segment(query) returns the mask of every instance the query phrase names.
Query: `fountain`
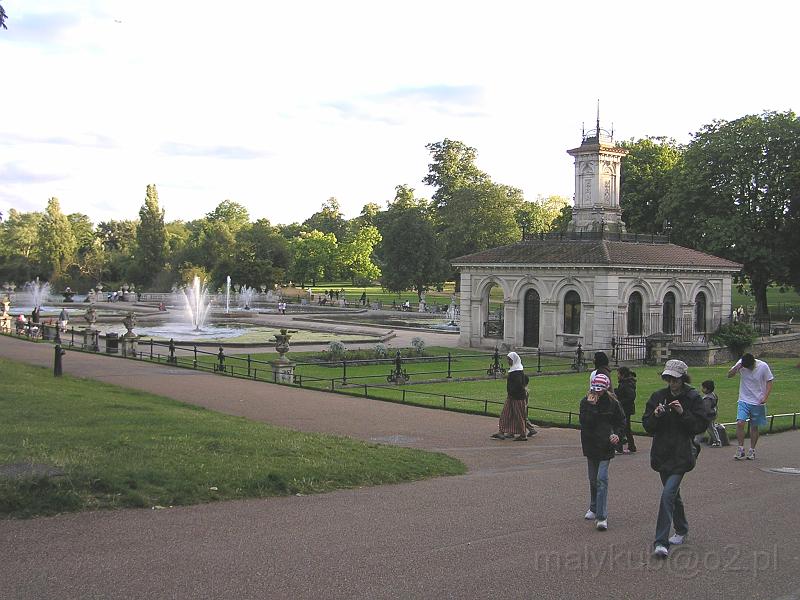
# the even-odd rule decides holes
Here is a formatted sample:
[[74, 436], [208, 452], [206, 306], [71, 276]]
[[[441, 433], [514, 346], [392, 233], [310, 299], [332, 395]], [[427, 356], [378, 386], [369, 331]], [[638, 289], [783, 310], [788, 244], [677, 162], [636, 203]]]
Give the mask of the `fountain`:
[[230, 310], [230, 299], [231, 279], [229, 274], [226, 278], [226, 303], [225, 314], [229, 314]]
[[254, 288], [246, 286], [240, 286], [239, 297], [239, 305], [241, 309], [247, 310], [251, 310], [253, 303], [253, 299], [256, 292]]
[[31, 281], [25, 284], [24, 288], [26, 292], [30, 296], [31, 304], [34, 308], [41, 308], [48, 297], [50, 293], [50, 284], [47, 282], [40, 282], [38, 276], [35, 281]]
[[200, 282], [199, 276], [194, 276], [193, 285], [182, 290], [185, 301], [186, 311], [187, 315], [190, 319], [194, 331], [201, 331], [205, 323], [211, 307], [211, 304], [206, 286]]

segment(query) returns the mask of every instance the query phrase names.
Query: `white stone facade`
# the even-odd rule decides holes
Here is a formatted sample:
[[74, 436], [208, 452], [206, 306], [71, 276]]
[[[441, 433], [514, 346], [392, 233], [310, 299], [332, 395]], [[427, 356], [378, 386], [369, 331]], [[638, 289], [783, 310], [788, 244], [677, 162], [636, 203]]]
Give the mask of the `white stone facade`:
[[[673, 333], [677, 337], [703, 338], [730, 315], [732, 276], [736, 269], [721, 272], [717, 269], [670, 269], [578, 266], [571, 264], [556, 264], [539, 267], [497, 264], [461, 268], [461, 302], [462, 314], [459, 345], [467, 347], [493, 347], [502, 342], [512, 348], [535, 347], [545, 351], [571, 351], [580, 343], [583, 348], [607, 349], [611, 347], [612, 336], [618, 340], [627, 336], [642, 336], [664, 329], [664, 303], [669, 293], [674, 297]], [[489, 293], [495, 285], [502, 290], [502, 337], [486, 335], [486, 323], [490, 320]], [[570, 333], [565, 322], [565, 300], [569, 292], [575, 292], [579, 300], [578, 326]], [[629, 314], [637, 304], [631, 300], [635, 292], [641, 299], [641, 326], [629, 322]], [[528, 315], [525, 310], [526, 298], [531, 290], [539, 295], [539, 315], [531, 314], [533, 301], [529, 300]], [[628, 331], [630, 325], [634, 325], [635, 331]]]

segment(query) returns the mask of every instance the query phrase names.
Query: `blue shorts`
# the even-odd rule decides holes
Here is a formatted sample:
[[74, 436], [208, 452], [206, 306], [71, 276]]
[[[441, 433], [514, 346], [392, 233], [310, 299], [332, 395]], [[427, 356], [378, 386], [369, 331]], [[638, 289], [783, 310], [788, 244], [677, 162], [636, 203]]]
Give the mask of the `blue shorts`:
[[738, 401], [737, 412], [737, 421], [746, 421], [749, 417], [751, 425], [762, 426], [767, 426], [766, 409], [766, 404], [757, 405], [749, 404], [742, 401]]

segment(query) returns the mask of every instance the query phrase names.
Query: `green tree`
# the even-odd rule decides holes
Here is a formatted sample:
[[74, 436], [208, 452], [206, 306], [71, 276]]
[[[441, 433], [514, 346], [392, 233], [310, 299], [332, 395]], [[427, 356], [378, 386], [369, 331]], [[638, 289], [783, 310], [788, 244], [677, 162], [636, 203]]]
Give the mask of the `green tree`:
[[347, 223], [342, 214], [338, 200], [334, 197], [330, 197], [327, 201], [323, 203], [321, 210], [315, 213], [304, 222], [303, 225], [307, 231], [316, 230], [328, 234], [333, 234], [337, 240], [344, 240], [347, 230]]
[[437, 234], [433, 217], [434, 210], [425, 200], [413, 198], [414, 189], [407, 186], [397, 186], [395, 200], [389, 203], [388, 209], [385, 214], [381, 245], [384, 258], [381, 280], [383, 286], [390, 291], [397, 292], [410, 289], [415, 290], [420, 298], [424, 291], [443, 284], [449, 271], [449, 265], [443, 258], [443, 251]]
[[47, 207], [38, 227], [38, 244], [41, 267], [48, 278], [52, 280], [57, 279], [64, 274], [68, 266], [74, 262], [77, 244], [69, 220], [61, 211], [60, 204], [57, 198], [53, 197], [48, 200]]
[[511, 243], [521, 238], [521, 230], [516, 220], [516, 213], [523, 201], [521, 193], [518, 189], [489, 182], [485, 182], [479, 185], [461, 188], [454, 191], [446, 206], [437, 209], [439, 227], [445, 247], [445, 257], [449, 259], [490, 248]]
[[87, 215], [79, 213], [73, 213], [66, 216], [69, 222], [76, 242], [79, 260], [92, 246], [94, 242], [97, 238], [94, 230], [94, 226], [90, 219]]
[[337, 240], [334, 234], [314, 230], [303, 234], [291, 241], [290, 245], [293, 256], [293, 279], [304, 287], [306, 282], [310, 281], [312, 285], [316, 285], [317, 280], [321, 279], [327, 271], [332, 269], [338, 253]]
[[[460, 142], [446, 139], [442, 142], [427, 145], [433, 160], [429, 165], [429, 172], [423, 182], [436, 188], [433, 198], [436, 214], [436, 224], [447, 259], [509, 243], [520, 239], [521, 232], [515, 216], [524, 199], [520, 190], [494, 182], [475, 165], [476, 150]], [[456, 277], [457, 287], [460, 280]]]
[[137, 246], [136, 255], [136, 262], [141, 271], [140, 278], [140, 283], [148, 283], [163, 269], [166, 261], [167, 248], [167, 233], [164, 221], [164, 210], [160, 208], [156, 186], [151, 184], [146, 187], [146, 195], [144, 203], [139, 212], [139, 225], [136, 231]]
[[568, 198], [561, 196], [554, 195], [545, 198], [540, 196], [536, 201], [531, 202], [527, 201], [523, 201], [515, 213], [515, 218], [519, 227], [523, 230], [524, 234], [546, 233], [554, 230], [554, 225], [562, 214], [562, 210], [566, 207], [570, 207], [570, 215], [571, 213], [571, 206]]
[[425, 145], [431, 155], [432, 161], [428, 166], [428, 174], [422, 182], [437, 189], [432, 198], [437, 208], [441, 208], [449, 202], [456, 190], [480, 185], [488, 181], [489, 177], [475, 165], [477, 150], [457, 140], [445, 139], [441, 142], [432, 143]]
[[382, 270], [372, 261], [373, 250], [381, 241], [381, 235], [375, 226], [364, 226], [348, 241], [339, 245], [340, 262], [345, 276], [349, 277], [354, 285], [360, 284], [364, 285], [379, 278]]
[[36, 212], [22, 213], [12, 208], [9, 212], [7, 219], [3, 222], [0, 231], [2, 231], [2, 252], [8, 256], [20, 256], [32, 261], [38, 260], [38, 249], [37, 245], [39, 225], [43, 217], [42, 213]]
[[7, 14], [1, 4], [0, 6], [0, 25], [3, 29], [7, 29], [5, 22], [7, 19]]
[[236, 238], [234, 259], [230, 275], [234, 281], [244, 283], [254, 287], [265, 285], [269, 287], [276, 283], [283, 282], [291, 264], [291, 253], [288, 241], [273, 227], [267, 219], [260, 219], [250, 226], [239, 231]]
[[768, 315], [766, 291], [772, 282], [785, 283], [791, 279], [790, 266], [797, 244], [791, 237], [795, 224], [790, 221], [800, 186], [800, 121], [792, 111], [782, 113], [768, 112], [758, 115], [750, 115], [731, 121], [716, 121], [704, 127], [693, 136], [677, 169], [674, 185], [662, 204], [662, 215], [672, 223], [672, 237], [678, 243], [698, 248], [741, 263], [755, 297], [757, 314]]
[[130, 220], [111, 220], [98, 223], [96, 230], [96, 234], [102, 241], [107, 251], [116, 251], [129, 254], [133, 253], [136, 244], [137, 236], [137, 225], [136, 221]]
[[662, 137], [648, 137], [641, 139], [624, 142], [619, 145], [630, 153], [622, 159], [620, 181], [620, 205], [622, 209], [622, 218], [630, 232], [656, 234], [663, 230], [663, 222], [658, 217], [661, 213], [661, 204], [671, 188], [675, 170], [681, 159], [683, 150], [673, 139]]
[[206, 219], [210, 222], [216, 222], [225, 224], [234, 236], [242, 229], [250, 225], [250, 217], [246, 208], [239, 203], [229, 200], [224, 200], [212, 211], [206, 215]]

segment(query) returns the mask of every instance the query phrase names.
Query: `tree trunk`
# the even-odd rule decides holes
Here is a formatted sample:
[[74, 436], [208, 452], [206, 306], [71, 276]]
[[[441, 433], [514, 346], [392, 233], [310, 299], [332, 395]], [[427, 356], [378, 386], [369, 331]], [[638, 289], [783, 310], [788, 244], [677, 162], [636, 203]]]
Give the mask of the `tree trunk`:
[[751, 288], [753, 292], [756, 305], [756, 316], [763, 319], [769, 317], [769, 311], [767, 301], [767, 283], [764, 281], [751, 280]]

